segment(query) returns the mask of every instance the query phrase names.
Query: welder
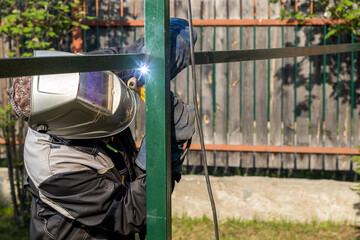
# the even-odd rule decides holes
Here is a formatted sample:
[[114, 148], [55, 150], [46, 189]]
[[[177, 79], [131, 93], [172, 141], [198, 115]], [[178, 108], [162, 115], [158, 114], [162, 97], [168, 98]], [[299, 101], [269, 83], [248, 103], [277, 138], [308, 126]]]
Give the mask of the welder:
[[[30, 239], [135, 239], [135, 233], [140, 233], [142, 238], [146, 223], [146, 176], [145, 137], [139, 150], [137, 149], [129, 127], [135, 116], [136, 108], [134, 93], [127, 86], [129, 79], [136, 80], [135, 84], [139, 88], [143, 88], [145, 76], [137, 69], [127, 70], [46, 75], [15, 78], [9, 96], [14, 112], [30, 124], [25, 142], [24, 155], [26, 172], [24, 186], [32, 194]], [[194, 135], [194, 109], [186, 104], [171, 93], [171, 140], [172, 150], [171, 155], [173, 184], [181, 178], [182, 164], [179, 160], [183, 153], [183, 145]], [[190, 64], [190, 46], [188, 22], [182, 19], [170, 19], [170, 50], [171, 79]], [[146, 52], [143, 37], [127, 47], [114, 47], [82, 54], [114, 54]], [[53, 51], [37, 51], [34, 56], [58, 56], [71, 54]]]

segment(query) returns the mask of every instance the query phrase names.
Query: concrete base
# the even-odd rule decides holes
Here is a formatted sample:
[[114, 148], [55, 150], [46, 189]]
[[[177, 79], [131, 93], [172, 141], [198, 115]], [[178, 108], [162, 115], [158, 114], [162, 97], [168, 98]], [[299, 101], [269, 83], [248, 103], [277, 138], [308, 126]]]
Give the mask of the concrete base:
[[[244, 177], [235, 176], [231, 177], [211, 177], [212, 189], [216, 203], [218, 218], [221, 220], [232, 219], [255, 220], [283, 220], [295, 222], [327, 221], [344, 222], [360, 225], [360, 198], [358, 194], [350, 189], [355, 183], [326, 180], [288, 179], [283, 179], [263, 177]], [[212, 213], [205, 182], [204, 176], [194, 175], [187, 175], [182, 177], [181, 183], [176, 184], [174, 193], [172, 195], [172, 211], [174, 216], [181, 216], [185, 215], [193, 218], [205, 215], [212, 219]], [[8, 173], [6, 168], [0, 168], [0, 204], [11, 204], [10, 191], [8, 177]]]
[[[255, 220], [283, 220], [295, 222], [327, 221], [344, 222], [355, 224], [360, 224], [360, 198], [357, 193], [350, 189], [355, 183], [327, 180], [283, 179], [263, 177], [244, 177], [235, 176], [231, 177], [211, 177], [212, 188], [216, 204], [218, 218], [221, 220], [232, 219]], [[181, 216], [186, 215], [190, 217], [200, 217], [205, 215], [212, 219], [212, 213], [205, 182], [204, 176], [197, 176], [189, 175], [184, 177], [176, 187], [172, 197], [172, 205], [173, 215]]]
[[6, 168], [0, 168], [0, 206], [3, 205], [10, 205], [11, 203], [10, 188], [10, 184], [8, 176], [8, 169]]

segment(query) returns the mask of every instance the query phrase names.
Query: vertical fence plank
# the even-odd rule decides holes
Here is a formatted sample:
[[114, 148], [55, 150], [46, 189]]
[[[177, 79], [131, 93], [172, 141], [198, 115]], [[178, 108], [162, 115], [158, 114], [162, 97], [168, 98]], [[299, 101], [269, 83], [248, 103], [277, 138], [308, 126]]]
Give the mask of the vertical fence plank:
[[[295, 110], [295, 95], [294, 88], [296, 83], [295, 80], [295, 62], [294, 58], [284, 58], [284, 70], [283, 101], [283, 110], [284, 132], [284, 146], [294, 146], [295, 140], [294, 136], [295, 126], [294, 112]], [[284, 37], [285, 47], [295, 47], [295, 28], [290, 26], [285, 27]], [[295, 158], [294, 154], [283, 154], [283, 169], [293, 169], [295, 165]], [[286, 1], [285, 7], [286, 11], [290, 11], [294, 9], [292, 3]]]
[[[196, 166], [201, 166], [201, 151], [189, 151], [187, 158], [187, 164], [193, 167], [193, 171]], [[183, 71], [187, 74], [188, 90], [187, 88], [188, 94], [188, 100], [184, 99], [184, 101], [188, 101], [188, 104], [194, 106], [193, 101], [193, 85], [192, 74], [190, 74], [191, 68], [190, 70], [190, 66], [188, 69]], [[201, 100], [200, 96], [201, 92], [201, 66], [197, 65], [194, 67], [196, 68], [197, 90], [197, 100], [199, 108], [199, 112], [201, 112], [200, 106], [201, 106], [200, 100]], [[192, 9], [193, 19], [201, 19], [201, 2], [194, 0], [192, 0]], [[198, 39], [195, 45], [195, 51], [201, 51], [201, 27], [196, 27], [195, 29], [197, 33]], [[199, 137], [199, 133], [197, 127], [196, 128], [195, 133], [192, 139], [192, 143], [200, 143]], [[182, 3], [187, 6], [186, 2]], [[186, 12], [187, 7], [183, 10]]]
[[[267, 125], [268, 89], [268, 60], [257, 60], [256, 63], [256, 70], [254, 74], [256, 74], [256, 102], [253, 104], [256, 104], [256, 145], [268, 145], [267, 139], [268, 133]], [[268, 27], [256, 27], [256, 49], [264, 49], [268, 47]], [[256, 1], [256, 18], [261, 19], [268, 19], [268, 6], [267, 1]], [[255, 153], [255, 168], [267, 168], [267, 153]]]
[[[337, 60], [337, 54], [327, 55], [326, 64], [326, 74], [325, 97], [325, 130], [324, 143], [326, 147], [337, 147], [337, 79], [338, 75], [337, 68], [338, 61]], [[324, 170], [336, 170], [336, 155], [324, 155]], [[334, 37], [327, 40], [327, 44], [337, 44], [337, 37]]]
[[[196, 100], [198, 104], [199, 110], [200, 113], [201, 111], [201, 96], [201, 80], [202, 82], [201, 75], [201, 66], [197, 65], [196, 66], [196, 74], [197, 84], [196, 89], [197, 87], [197, 93]], [[201, 166], [201, 152], [199, 151], [192, 151], [188, 156], [188, 162], [192, 164], [189, 165], [196, 166]], [[196, 0], [192, 0], [192, 4], [193, 16], [194, 19], [200, 19], [201, 17], [201, 2], [200, 2]], [[190, 81], [188, 85], [189, 104], [194, 106], [193, 101], [193, 85], [192, 74], [190, 74], [190, 70], [189, 68], [187, 73], [190, 78]], [[197, 42], [195, 46], [195, 51], [201, 51], [201, 46], [202, 48], [200, 37], [201, 39], [201, 27], [195, 27], [196, 30], [198, 38]], [[199, 143], [200, 141], [198, 130], [196, 127], [195, 135], [193, 136], [193, 140], [195, 143]]]
[[[227, 80], [227, 64], [225, 63], [215, 64], [215, 78], [213, 84], [215, 84], [216, 106], [215, 119], [215, 123], [214, 144], [227, 144], [227, 91], [228, 87]], [[217, 51], [227, 51], [227, 27], [216, 27], [216, 34], [215, 38]], [[215, 3], [215, 19], [227, 19], [227, 6], [226, 1], [221, 1], [217, 0]], [[215, 162], [216, 166], [226, 166], [227, 162], [227, 153], [223, 152], [217, 151], [215, 155], [216, 157]]]
[[[273, 146], [282, 146], [281, 129], [281, 110], [282, 80], [282, 59], [271, 59], [270, 62], [270, 142], [269, 144]], [[271, 48], [282, 48], [282, 27], [271, 27], [270, 35], [271, 43]], [[269, 168], [274, 168], [281, 169], [281, 153], [269, 153]], [[270, 18], [275, 19], [279, 17], [281, 6], [280, 2], [277, 4], [271, 4]]]
[[[188, 75], [186, 70], [181, 71], [176, 77], [175, 82], [176, 95], [180, 97], [184, 102], [187, 102], [188, 96]], [[187, 18], [187, 0], [176, 0], [174, 2], [176, 9], [176, 17], [183, 18]]]
[[[351, 64], [351, 53], [344, 53], [340, 55], [340, 85], [339, 108], [339, 147], [350, 147], [351, 131]], [[350, 157], [345, 155], [338, 155], [338, 170], [343, 171], [350, 170]], [[341, 36], [341, 43], [348, 43], [352, 41], [346, 36]]]
[[[285, 58], [284, 63], [285, 61], [284, 72], [285, 76], [284, 77], [284, 104], [283, 108], [284, 120], [284, 146], [294, 146], [295, 142], [294, 136], [295, 124], [294, 113], [295, 109], [294, 103], [295, 97], [294, 93], [295, 77], [295, 67], [294, 58]], [[285, 38], [285, 47], [293, 47], [295, 40], [295, 34], [294, 27], [286, 27], [284, 36]], [[284, 154], [283, 167], [286, 169], [293, 169], [295, 165], [294, 158], [294, 154], [288, 154]]]
[[[185, 103], [188, 102], [189, 96], [191, 93], [188, 88], [188, 69], [185, 69], [179, 73], [176, 77], [173, 82], [175, 83], [174, 86], [175, 94], [181, 98]], [[187, 0], [177, 0], [172, 2], [174, 2], [174, 16], [175, 16], [179, 18], [187, 18]], [[187, 157], [191, 163], [191, 165], [199, 166], [200, 164], [200, 159], [198, 160], [193, 156], [194, 152], [190, 152]], [[195, 139], [193, 139], [193, 143], [196, 143]], [[189, 102], [190, 105], [192, 105], [192, 102]], [[192, 7], [194, 7], [193, 4]]]
[[[254, 64], [253, 61], [242, 62], [242, 78], [243, 82], [242, 95], [242, 144], [247, 145], [253, 145], [254, 117], [254, 113], [253, 109], [254, 105], [254, 67], [253, 69]], [[242, 30], [243, 41], [242, 43], [243, 49], [252, 49], [254, 46], [254, 27], [243, 27]], [[242, 1], [242, 14], [244, 19], [252, 19], [254, 10], [254, 1]], [[249, 168], [253, 167], [253, 153], [249, 152], [243, 152], [242, 155], [241, 168]]]
[[[204, 134], [204, 138], [205, 144], [214, 144], [213, 119], [213, 76], [214, 72], [213, 69], [213, 65], [203, 65], [201, 69], [201, 107], [202, 125]], [[204, 27], [201, 38], [202, 40], [203, 51], [214, 51], [214, 46], [213, 42], [214, 38], [214, 27]], [[214, 19], [214, 0], [206, 0], [208, 1], [203, 1], [204, 9], [202, 13], [204, 19]], [[209, 166], [214, 166], [214, 158], [213, 151], [207, 151], [206, 155]]]
[[[229, 106], [229, 144], [233, 144], [236, 145], [241, 143], [240, 124], [240, 103], [241, 105], [240, 90], [241, 83], [240, 74], [240, 63], [229, 63], [229, 101], [230, 99]], [[240, 27], [229, 27], [229, 50], [240, 50]], [[229, 0], [229, 19], [240, 19], [240, 2], [237, 0]], [[240, 152], [229, 152], [229, 158], [228, 162], [230, 167], [240, 167]]]
[[[360, 99], [360, 67], [360, 52], [355, 52], [355, 60], [354, 64], [355, 68], [354, 69], [354, 84], [355, 88], [354, 95], [354, 101], [353, 130], [353, 138], [352, 147], [359, 147], [360, 145], [360, 103], [359, 105]], [[353, 169], [357, 168], [360, 166], [356, 166], [354, 162], [353, 165]]]
[[[297, 69], [298, 73], [297, 82], [297, 99], [296, 106], [297, 110], [296, 129], [296, 142], [297, 146], [309, 146], [309, 98], [311, 97], [309, 93], [309, 72], [310, 68], [309, 61], [309, 57], [297, 57]], [[306, 27], [302, 26], [304, 27], [299, 27], [297, 35], [298, 46], [300, 47], [309, 46], [309, 37], [310, 27]], [[296, 169], [309, 169], [309, 154], [296, 154]], [[299, 11], [303, 13], [309, 12], [309, 1], [299, 5]]]
[[[322, 89], [322, 75], [323, 67], [322, 65], [323, 61], [323, 56], [312, 56], [311, 71], [311, 147], [323, 147], [323, 126]], [[312, 45], [321, 45], [323, 40], [323, 27], [313, 27], [311, 32], [312, 38]], [[310, 161], [310, 169], [323, 169], [323, 156], [319, 154], [312, 154]]]

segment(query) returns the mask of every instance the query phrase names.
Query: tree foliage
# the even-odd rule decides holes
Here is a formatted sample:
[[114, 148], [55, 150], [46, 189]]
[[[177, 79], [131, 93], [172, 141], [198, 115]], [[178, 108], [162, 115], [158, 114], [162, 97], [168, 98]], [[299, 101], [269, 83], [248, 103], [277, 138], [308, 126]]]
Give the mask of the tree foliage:
[[[88, 29], [88, 27], [80, 22], [84, 17], [84, 12], [79, 11], [81, 4], [80, 0], [18, 0], [0, 0], [0, 48], [1, 58], [5, 57], [5, 48], [9, 57], [32, 56], [33, 50], [46, 50], [57, 49], [62, 46], [66, 38], [69, 38], [69, 33], [76, 28]], [[12, 113], [11, 108], [4, 97], [5, 94], [0, 93], [0, 137], [5, 140], [5, 148], [11, 191], [12, 202], [14, 209], [14, 215], [17, 222], [22, 224], [24, 216], [28, 216], [29, 206], [29, 197], [22, 186], [23, 178], [23, 146], [25, 129], [23, 120], [17, 121]], [[6, 81], [8, 85], [4, 87], [9, 88], [10, 81]]]
[[32, 56], [32, 51], [38, 49], [53, 49], [62, 44], [65, 37], [76, 27], [80, 27], [83, 29], [88, 29], [88, 26], [81, 24], [79, 20], [84, 17], [84, 11], [77, 11], [81, 4], [80, 0], [63, 1], [53, 0], [41, 1], [43, 0], [27, 0], [23, 1], [17, 0], [0, 0], [0, 15], [1, 21], [0, 32], [0, 37], [7, 37], [11, 40], [16, 40], [16, 47], [9, 50], [9, 56], [20, 56], [19, 51], [21, 47], [24, 51], [23, 56]]
[[[341, 20], [344, 22], [342, 24], [338, 24], [330, 25], [327, 33], [326, 38], [333, 36], [338, 36], [342, 34], [353, 34], [354, 38], [359, 41], [360, 39], [360, 7], [359, 9], [360, 0], [319, 0], [314, 2], [314, 9], [313, 13], [307, 12], [300, 12], [295, 10], [288, 12], [283, 9], [281, 10], [279, 18], [282, 20], [287, 19], [296, 19], [301, 21], [299, 22], [304, 22], [306, 19], [318, 17], [327, 18], [337, 20]], [[272, 4], [279, 4], [279, 0], [270, 0]]]

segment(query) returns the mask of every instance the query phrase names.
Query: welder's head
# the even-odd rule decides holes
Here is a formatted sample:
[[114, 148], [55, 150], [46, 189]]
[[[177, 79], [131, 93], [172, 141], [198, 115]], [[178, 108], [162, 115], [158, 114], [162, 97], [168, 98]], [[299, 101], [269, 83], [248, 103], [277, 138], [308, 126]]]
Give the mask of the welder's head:
[[22, 77], [17, 77], [13, 79], [12, 87], [11, 87], [10, 91], [8, 91], [10, 102], [12, 106], [12, 109], [15, 114], [22, 119], [26, 121], [29, 119], [31, 112], [30, 101], [31, 103], [31, 83], [32, 77], [30, 76], [26, 76]]
[[[29, 127], [41, 133], [46, 133], [64, 138], [77, 139], [99, 138], [113, 135], [119, 133], [129, 126], [135, 116], [136, 110], [136, 105], [135, 98], [133, 93], [118, 76], [109, 71], [101, 71], [97, 72], [84, 72], [33, 76], [14, 78], [12, 87], [10, 93], [10, 99], [14, 112], [21, 118], [29, 122]], [[34, 55], [39, 57], [44, 56], [63, 56], [70, 54], [52, 51], [36, 51]]]

